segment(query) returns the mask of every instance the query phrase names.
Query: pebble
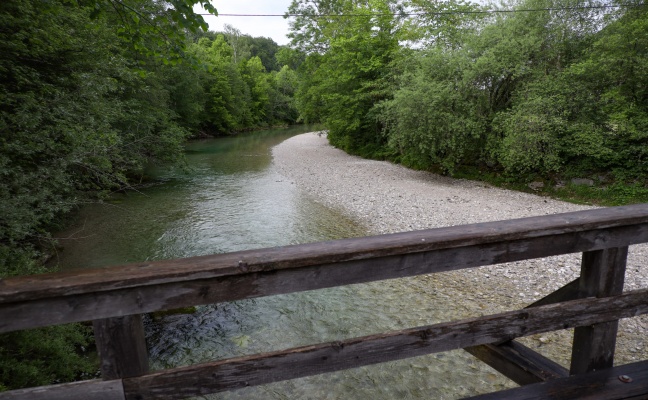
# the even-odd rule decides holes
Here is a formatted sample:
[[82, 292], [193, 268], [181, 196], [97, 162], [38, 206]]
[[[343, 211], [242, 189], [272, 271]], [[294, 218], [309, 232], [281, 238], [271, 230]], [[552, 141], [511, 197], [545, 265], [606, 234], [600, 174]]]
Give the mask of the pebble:
[[[309, 133], [293, 137], [273, 148], [274, 163], [280, 173], [296, 184], [298, 188], [318, 202], [347, 214], [365, 228], [369, 234], [382, 234], [568, 212], [593, 208], [589, 206], [577, 205], [532, 194], [496, 188], [483, 183], [449, 178], [422, 171], [415, 171], [384, 161], [367, 160], [350, 155], [329, 145], [325, 135]], [[448, 307], [465, 306], [467, 314], [458, 313], [457, 319], [477, 314], [470, 307], [475, 304], [466, 297], [480, 292], [489, 295], [488, 308], [479, 312], [495, 313], [523, 307], [545, 296], [578, 277], [580, 273], [580, 254], [571, 254], [438, 274], [434, 279], [435, 291], [446, 292]], [[648, 348], [644, 339], [648, 336], [648, 316], [644, 316], [621, 320], [615, 360], [616, 365], [630, 362], [635, 358], [648, 359]], [[543, 343], [543, 354], [568, 367], [572, 336], [570, 329], [535, 338], [519, 339], [525, 344], [538, 347], [538, 342]], [[625, 290], [648, 288], [648, 245], [630, 246], [625, 284]]]

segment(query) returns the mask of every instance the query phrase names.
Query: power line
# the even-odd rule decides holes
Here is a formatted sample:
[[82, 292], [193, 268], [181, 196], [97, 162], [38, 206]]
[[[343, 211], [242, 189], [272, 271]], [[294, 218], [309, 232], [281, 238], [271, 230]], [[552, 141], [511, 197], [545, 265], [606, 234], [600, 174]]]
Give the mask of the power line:
[[583, 10], [590, 9], [628, 8], [645, 6], [642, 4], [620, 4], [618, 5], [582, 6], [571, 7], [549, 8], [527, 9], [501, 10], [460, 10], [448, 11], [428, 12], [406, 13], [359, 13], [337, 14], [219, 14], [203, 13], [197, 15], [208, 16], [237, 17], [311, 17], [315, 18], [320, 17], [361, 17], [400, 16], [416, 16], [439, 15], [468, 14], [486, 14], [507, 13], [530, 12], [555, 11]]

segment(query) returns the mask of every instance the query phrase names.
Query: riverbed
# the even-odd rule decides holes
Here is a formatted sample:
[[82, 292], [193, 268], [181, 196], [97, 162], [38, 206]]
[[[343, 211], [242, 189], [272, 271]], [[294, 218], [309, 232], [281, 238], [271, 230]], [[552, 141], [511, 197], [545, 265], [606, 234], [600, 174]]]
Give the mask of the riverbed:
[[[308, 133], [290, 138], [274, 148], [275, 163], [281, 172], [305, 193], [322, 204], [340, 211], [367, 227], [371, 235], [552, 214], [587, 209], [593, 207], [574, 204], [528, 193], [500, 189], [481, 182], [454, 179], [421, 171], [414, 171], [388, 162], [363, 159], [349, 155], [329, 145], [324, 133]], [[454, 310], [450, 319], [477, 316], [521, 308], [550, 293], [577, 278], [580, 273], [580, 254], [572, 254], [426, 276], [417, 279], [429, 282], [428, 289], [436, 295], [439, 306]], [[620, 321], [615, 364], [624, 364], [648, 358], [648, 315]], [[568, 367], [571, 353], [571, 330], [519, 339], [526, 345]], [[630, 246], [624, 290], [648, 289], [648, 245]]]
[[[97, 268], [137, 261], [183, 257], [417, 229], [572, 210], [580, 207], [515, 192], [501, 191], [479, 183], [460, 181], [409, 170], [394, 165], [351, 157], [328, 145], [325, 136], [296, 130], [273, 130], [226, 138], [195, 141], [186, 146], [186, 165], [176, 168], [150, 168], [150, 184], [99, 204], [92, 204], [80, 211], [77, 224], [59, 235], [63, 248], [57, 261], [65, 268]], [[196, 307], [196, 312], [146, 316], [147, 341], [153, 369], [165, 368], [395, 330], [517, 308], [574, 278], [578, 269], [578, 257], [570, 256], [479, 269], [464, 273], [448, 273]], [[408, 399], [454, 399], [516, 386], [463, 351], [454, 351], [206, 396], [210, 399]], [[645, 319], [635, 319], [636, 334], [625, 324], [621, 334], [630, 337], [635, 353], [627, 352], [624, 360], [645, 355]], [[541, 352], [559, 353], [565, 335], [545, 336], [528, 339], [530, 345]], [[631, 272], [631, 284], [648, 286], [641, 274]], [[642, 258], [632, 258], [633, 266], [646, 265]]]

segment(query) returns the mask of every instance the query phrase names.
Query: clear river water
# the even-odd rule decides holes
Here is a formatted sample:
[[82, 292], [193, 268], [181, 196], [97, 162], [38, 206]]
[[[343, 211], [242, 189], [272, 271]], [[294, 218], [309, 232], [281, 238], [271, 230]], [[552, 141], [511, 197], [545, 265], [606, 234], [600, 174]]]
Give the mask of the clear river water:
[[[63, 268], [95, 268], [146, 260], [176, 258], [366, 235], [362, 226], [339, 212], [325, 207], [299, 192], [295, 185], [278, 173], [272, 163], [271, 148], [291, 136], [306, 131], [308, 126], [257, 132], [232, 137], [194, 141], [186, 144], [186, 163], [183, 167], [151, 169], [152, 182], [146, 187], [116, 195], [102, 204], [90, 204], [80, 210], [75, 225], [57, 235], [62, 246], [56, 259]], [[145, 321], [152, 368], [159, 369], [359, 336], [452, 320], [452, 311], [448, 306], [437, 303], [424, 279], [409, 278], [196, 307], [195, 312], [147, 316]], [[207, 399], [452, 399], [503, 389], [511, 384], [463, 351], [453, 351], [206, 396]]]

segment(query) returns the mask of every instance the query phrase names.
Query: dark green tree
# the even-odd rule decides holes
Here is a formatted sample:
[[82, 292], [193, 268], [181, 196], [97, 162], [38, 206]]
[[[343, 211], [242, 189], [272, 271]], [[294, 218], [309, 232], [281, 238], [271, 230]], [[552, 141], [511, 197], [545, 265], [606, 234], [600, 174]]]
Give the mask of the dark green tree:
[[[179, 92], [169, 84], [176, 71], [169, 64], [177, 64], [184, 40], [182, 28], [200, 27], [199, 18], [187, 7], [197, 2], [174, 1], [175, 9], [156, 1], [70, 1], [6, 0], [0, 3], [0, 277], [43, 272], [42, 264], [52, 243], [48, 233], [63, 216], [86, 201], [94, 201], [110, 191], [130, 187], [130, 178], [137, 175], [145, 163], [157, 160], [173, 160], [181, 156], [182, 143], [196, 111], [179, 107], [173, 99]], [[0, 390], [65, 381], [94, 374], [96, 370], [83, 351], [91, 343], [88, 328], [78, 325], [62, 326], [0, 335]]]
[[[329, 129], [329, 139], [332, 144], [348, 151], [368, 155], [379, 150], [383, 143], [380, 123], [375, 113], [374, 106], [391, 95], [388, 90], [389, 67], [398, 49], [398, 28], [394, 11], [395, 4], [388, 1], [377, 1], [359, 2], [348, 0], [334, 1], [293, 1], [289, 12], [305, 15], [295, 19], [292, 25], [293, 44], [309, 55], [301, 68], [303, 79], [301, 88], [298, 92], [298, 106], [305, 120], [321, 119]], [[351, 14], [351, 16], [329, 17], [317, 17], [321, 13]]]

